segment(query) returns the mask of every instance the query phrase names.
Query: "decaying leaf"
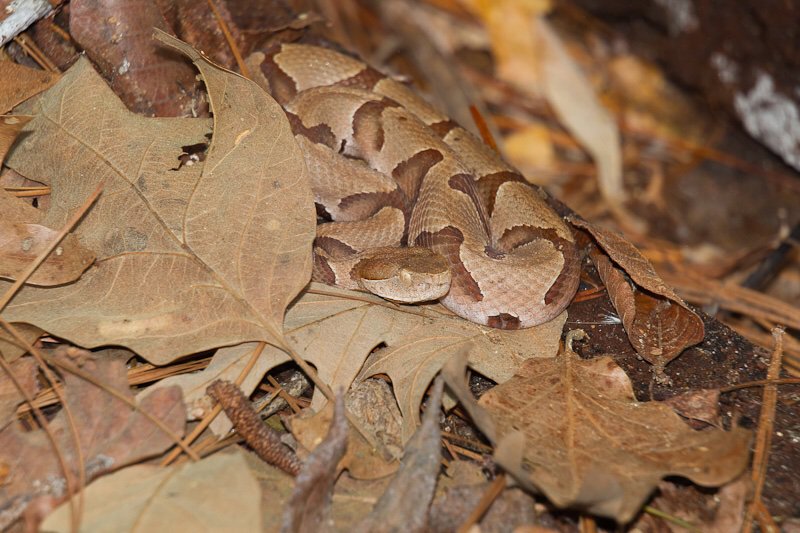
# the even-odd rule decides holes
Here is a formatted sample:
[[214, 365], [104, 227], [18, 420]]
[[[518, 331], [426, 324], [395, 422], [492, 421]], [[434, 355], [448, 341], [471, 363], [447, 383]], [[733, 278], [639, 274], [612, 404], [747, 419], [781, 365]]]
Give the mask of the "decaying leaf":
[[[18, 405], [26, 399], [5, 371], [0, 371], [0, 429], [5, 428], [7, 424], [13, 420]], [[38, 368], [37, 363], [30, 357], [19, 359], [9, 365], [18, 384], [32, 397], [35, 395], [39, 388], [37, 380]]]
[[664, 400], [664, 403], [671, 407], [684, 418], [705, 423], [717, 427], [721, 426], [719, 412], [719, 403], [720, 389], [701, 389], [699, 390], [691, 390]]
[[[656, 379], [667, 380], [663, 373], [664, 367], [687, 348], [702, 341], [705, 333], [702, 319], [660, 278], [649, 262], [632, 244], [613, 232], [590, 223], [575, 215], [569, 218], [572, 224], [589, 232], [605, 254], [597, 250], [590, 254], [605, 285], [610, 298], [620, 317], [633, 347], [642, 358], [654, 365]], [[630, 277], [636, 287], [632, 287], [623, 273]]]
[[[162, 452], [174, 442], [139, 411], [145, 411], [159, 419], [176, 434], [181, 435], [185, 424], [185, 414], [179, 388], [174, 387], [158, 391], [139, 403], [136, 411], [104, 390], [66, 371], [63, 376], [65, 397], [75, 422], [88, 479]], [[52, 446], [42, 429], [24, 432], [13, 423], [0, 432], [0, 463], [11, 465], [11, 471], [7, 482], [0, 486], [0, 508], [7, 509], [13, 506], [19, 515], [36, 497], [52, 497], [59, 499], [65, 496], [66, 485], [64, 475]], [[76, 351], [82, 361], [80, 368], [101, 382], [131, 398], [127, 382], [125, 363], [122, 359], [97, 358], [89, 352]], [[74, 469], [78, 466], [77, 453], [65, 413], [61, 411], [49, 424], [56, 437], [59, 450], [70, 468]], [[3, 525], [17, 517], [3, 514]], [[69, 356], [61, 355], [62, 359], [78, 366]], [[71, 470], [70, 477], [77, 473]]]
[[[243, 452], [237, 450], [232, 453], [220, 453], [196, 462], [190, 462], [168, 468], [146, 465], [132, 466], [100, 479], [90, 485], [84, 495], [84, 510], [80, 530], [100, 533], [126, 531], [234, 531], [251, 532], [262, 531], [261, 502], [261, 490], [259, 484], [247, 463]], [[48, 516], [42, 525], [41, 531], [66, 532], [71, 531], [69, 505], [65, 503]]]
[[[402, 454], [402, 445], [400, 438], [401, 417], [394, 397], [386, 384], [378, 380], [367, 380], [360, 383], [355, 383], [345, 396], [346, 407], [360, 422], [363, 428], [375, 436], [391, 457], [399, 458]], [[346, 452], [339, 464], [340, 469], [347, 470], [352, 478], [363, 480], [378, 479], [394, 473], [400, 464], [397, 460], [387, 461], [377, 449], [365, 440], [363, 436], [351, 425], [348, 429], [348, 444]], [[333, 415], [333, 405], [329, 402], [322, 409], [315, 413], [310, 410], [304, 410], [285, 421], [298, 443], [306, 450], [312, 450], [322, 442], [329, 429]]]
[[[15, 223], [9, 220], [0, 220], [0, 279], [15, 280], [52, 241], [60, 232], [39, 224]], [[94, 256], [91, 251], [82, 246], [74, 234], [68, 234], [56, 248], [28, 279], [26, 283], [41, 286], [51, 286], [64, 284], [75, 280], [94, 262]]]
[[199, 66], [205, 80], [214, 113], [214, 133], [204, 164], [181, 166], [179, 159], [184, 147], [204, 142], [209, 123], [191, 119], [148, 119], [129, 113], [85, 60], [80, 60], [39, 102], [37, 116], [27, 127], [30, 134], [18, 143], [6, 162], [18, 172], [52, 186], [53, 205], [41, 223], [58, 228], [103, 178], [106, 182], [104, 193], [75, 231], [83, 244], [98, 255], [97, 263], [76, 283], [48, 289], [24, 287], [3, 313], [5, 320], [28, 322], [83, 346], [124, 345], [156, 364], [170, 362], [176, 357], [210, 348], [257, 340], [279, 343], [285, 307], [308, 282], [315, 225], [313, 202], [304, 163], [280, 106], [252, 82], [210, 64], [188, 46], [172, 41]]
[[740, 474], [746, 466], [749, 452], [750, 432], [739, 427], [727, 432], [719, 430], [692, 431], [669, 406], [659, 402], [636, 402], [629, 379], [609, 356], [583, 361], [569, 348], [557, 358], [527, 360], [515, 377], [487, 392], [478, 402], [493, 416], [498, 432], [497, 461], [527, 487], [541, 491], [558, 506], [578, 508], [625, 523], [636, 514], [645, 500], [664, 476], [679, 475], [705, 486], [716, 486], [728, 482]]
[[295, 487], [284, 511], [281, 531], [288, 533], [311, 531], [326, 531], [330, 529], [328, 521], [334, 485], [340, 471], [338, 465], [345, 453], [348, 443], [348, 423], [345, 415], [344, 398], [340, 395], [336, 399], [333, 417], [326, 437], [307, 458], [297, 477]]

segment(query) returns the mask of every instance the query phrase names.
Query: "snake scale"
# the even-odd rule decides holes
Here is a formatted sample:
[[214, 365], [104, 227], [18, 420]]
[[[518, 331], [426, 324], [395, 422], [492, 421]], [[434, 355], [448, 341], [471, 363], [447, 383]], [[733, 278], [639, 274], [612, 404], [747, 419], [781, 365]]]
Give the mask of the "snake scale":
[[554, 319], [573, 298], [579, 283], [580, 261], [575, 239], [568, 225], [545, 201], [543, 192], [527, 183], [523, 176], [477, 138], [431, 106], [406, 86], [349, 55], [315, 45], [283, 44], [264, 57], [259, 68], [270, 93], [284, 107], [296, 138], [305, 155], [318, 209], [327, 221], [317, 227], [314, 278], [343, 287], [365, 289], [392, 300], [407, 302], [439, 299], [448, 309], [472, 322], [504, 329], [527, 328]]

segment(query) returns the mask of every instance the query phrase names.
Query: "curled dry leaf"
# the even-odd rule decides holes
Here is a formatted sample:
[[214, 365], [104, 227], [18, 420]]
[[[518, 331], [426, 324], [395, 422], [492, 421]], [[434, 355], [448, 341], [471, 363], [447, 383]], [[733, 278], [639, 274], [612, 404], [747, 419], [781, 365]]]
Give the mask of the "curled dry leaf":
[[[161, 453], [174, 442], [140, 412], [145, 411], [161, 420], [176, 434], [182, 435], [185, 424], [185, 413], [179, 388], [174, 387], [158, 391], [139, 403], [136, 411], [104, 390], [66, 371], [63, 376], [65, 397], [75, 422], [88, 480], [101, 474]], [[17, 516], [37, 497], [52, 497], [59, 499], [65, 496], [65, 479], [54, 449], [42, 429], [25, 432], [13, 423], [0, 432], [0, 463], [11, 465], [9, 481], [0, 486], [0, 509], [14, 509]], [[81, 370], [92, 375], [100, 382], [130, 398], [125, 363], [122, 359], [101, 359], [88, 352], [78, 351], [82, 361]], [[78, 465], [77, 452], [67, 418], [62, 410], [49, 423], [55, 435], [59, 451], [72, 469]], [[12, 514], [2, 513], [1, 529], [17, 517]], [[65, 361], [77, 366], [74, 360], [61, 356]], [[69, 476], [75, 476], [77, 472], [71, 471]]]
[[[84, 511], [81, 522], [81, 530], [99, 533], [126, 531], [229, 531], [255, 532], [263, 530], [261, 510], [261, 489], [242, 452], [237, 449], [232, 453], [220, 453], [196, 462], [190, 462], [166, 468], [149, 465], [136, 465], [102, 478], [89, 486], [84, 495]], [[65, 532], [71, 531], [69, 504], [65, 503], [48, 516], [42, 525], [42, 531]]]
[[[0, 224], [0, 279], [15, 280], [30, 264], [57, 236], [59, 231], [37, 224], [15, 223], [4, 219]], [[51, 286], [65, 284], [78, 279], [94, 260], [94, 253], [82, 246], [74, 234], [68, 234], [56, 248], [28, 279], [26, 284], [42, 286]]]
[[[594, 225], [574, 215], [570, 217], [571, 224], [588, 231], [603, 251], [595, 250], [590, 254], [605, 285], [610, 298], [618, 313], [631, 343], [641, 357], [655, 366], [656, 379], [665, 379], [663, 368], [687, 348], [702, 341], [704, 337], [704, 327], [702, 319], [660, 278], [646, 258], [632, 244], [610, 230]], [[632, 287], [624, 275], [628, 275], [636, 287]]]
[[73, 284], [45, 289], [24, 287], [2, 314], [9, 321], [27, 322], [84, 346], [123, 345], [158, 365], [209, 348], [259, 340], [281, 344], [284, 309], [310, 279], [311, 246], [315, 230], [313, 200], [303, 160], [281, 108], [254, 83], [210, 64], [190, 48], [176, 40], [170, 42], [194, 60], [205, 80], [214, 113], [214, 132], [205, 163], [188, 166], [179, 164], [183, 147], [205, 142], [209, 123], [198, 119], [148, 119], [129, 113], [83, 58], [39, 102], [37, 116], [27, 127], [30, 132], [11, 153], [7, 164], [27, 177], [52, 185], [53, 204], [42, 224], [59, 228], [100, 180], [106, 180], [105, 192], [75, 231], [83, 244], [97, 254], [97, 263]]
[[721, 423], [719, 413], [719, 401], [720, 389], [701, 389], [699, 390], [691, 390], [664, 400], [664, 403], [670, 406], [679, 414], [685, 418], [706, 423], [713, 426], [720, 427]]
[[669, 406], [659, 402], [636, 402], [629, 379], [609, 356], [583, 361], [569, 348], [557, 358], [527, 360], [513, 379], [487, 392], [478, 402], [493, 416], [498, 436], [496, 460], [524, 486], [544, 493], [552, 502], [561, 507], [574, 507], [627, 523], [640, 509], [642, 504], [664, 476], [679, 475], [705, 486], [717, 486], [732, 480], [742, 472], [747, 464], [751, 434], [745, 429], [692, 431]]

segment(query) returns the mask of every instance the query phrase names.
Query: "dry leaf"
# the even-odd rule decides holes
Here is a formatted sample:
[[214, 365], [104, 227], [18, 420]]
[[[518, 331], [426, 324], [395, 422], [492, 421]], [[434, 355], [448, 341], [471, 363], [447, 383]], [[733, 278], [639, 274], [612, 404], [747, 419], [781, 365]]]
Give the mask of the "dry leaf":
[[[284, 326], [286, 339], [301, 356], [316, 367], [319, 377], [333, 388], [349, 388], [361, 370], [360, 379], [383, 373], [389, 375], [403, 415], [403, 442], [409, 439], [418, 424], [418, 408], [423, 395], [429, 384], [446, 360], [466, 347], [474, 347], [470, 353], [470, 365], [478, 372], [497, 382], [508, 380], [521, 362], [530, 357], [548, 357], [556, 355], [566, 313], [546, 324], [525, 330], [505, 331], [479, 326], [455, 317], [440, 306], [396, 306], [371, 295], [312, 283], [307, 290], [288, 310]], [[205, 371], [193, 377], [180, 377], [169, 382], [186, 388], [188, 402], [199, 411], [205, 404], [200, 387], [213, 381], [218, 369], [243, 365], [250, 353], [244, 349], [211, 371]], [[259, 373], [289, 361], [289, 355], [267, 345], [258, 363]], [[324, 398], [316, 391], [312, 407], [318, 410], [324, 403]], [[387, 346], [365, 362], [369, 354], [382, 343]], [[242, 387], [245, 395], [253, 391]]]
[[330, 513], [331, 501], [335, 482], [340, 472], [338, 465], [345, 453], [348, 443], [348, 423], [345, 414], [344, 397], [340, 394], [336, 399], [333, 417], [326, 437], [314, 450], [306, 460], [297, 478], [294, 490], [284, 510], [281, 532], [327, 531], [331, 529], [328, 519]]
[[583, 361], [569, 349], [557, 358], [527, 360], [513, 379], [487, 392], [478, 402], [493, 415], [499, 437], [496, 456], [498, 462], [527, 487], [539, 489], [557, 506], [578, 508], [627, 523], [640, 509], [642, 504], [664, 476], [679, 475], [705, 486], [721, 485], [738, 476], [747, 465], [751, 432], [738, 427], [728, 432], [718, 430], [692, 431], [670, 407], [660, 402], [636, 402], [629, 379], [609, 356]]
[[[574, 215], [569, 218], [572, 224], [589, 232], [607, 255], [595, 250], [590, 255], [607, 289], [608, 294], [620, 317], [633, 347], [640, 356], [655, 366], [656, 379], [668, 380], [663, 372], [665, 366], [689, 347], [702, 341], [704, 337], [704, 327], [702, 319], [683, 302], [668, 285], [664, 283], [641, 252], [623, 238], [609, 230], [592, 224]], [[638, 286], [636, 292], [624, 277], [623, 272]]]
[[664, 403], [670, 406], [681, 416], [688, 419], [702, 422], [717, 427], [721, 427], [719, 412], [719, 403], [720, 389], [702, 389], [700, 390], [693, 390], [665, 399]]
[[[491, 483], [486, 481], [478, 465], [471, 463], [480, 479], [480, 483], [454, 484], [441, 491], [437, 485], [437, 496], [429, 512], [430, 530], [438, 532], [457, 531], [469, 515], [480, 503], [481, 498], [490, 490]], [[479, 522], [480, 533], [499, 533], [503, 532], [524, 533], [526, 524], [534, 524], [542, 519], [537, 519], [536, 501], [530, 494], [518, 488], [506, 488], [497, 497]], [[556, 530], [542, 528], [534, 532], [539, 533], [556, 533]]]
[[[0, 212], [5, 216], [0, 222], [0, 278], [15, 280], [17, 275], [24, 271], [59, 232], [45, 226], [36, 223], [41, 219], [42, 213], [23, 200], [11, 195], [0, 188]], [[56, 248], [27, 280], [28, 284], [44, 286], [58, 285], [71, 282], [78, 278], [94, 261], [94, 254], [80, 244], [77, 238], [72, 234], [68, 234]], [[20, 122], [23, 126], [28, 120]]]
[[501, 383], [510, 378], [508, 371], [514, 371], [522, 362], [530, 358], [552, 357], [557, 351], [566, 314], [564, 313], [552, 321], [534, 328], [512, 331], [504, 331], [481, 327], [462, 321], [442, 321], [441, 325], [423, 324], [409, 331], [403, 341], [384, 348], [371, 355], [359, 376], [360, 379], [384, 373], [391, 379], [403, 417], [403, 439], [407, 441], [418, 424], [418, 408], [423, 394], [431, 380], [447, 361], [465, 349], [469, 352], [469, 367], [496, 382]]
[[392, 477], [385, 477], [381, 479], [369, 480], [355, 480], [348, 476], [347, 471], [340, 475], [335, 488], [331, 513], [331, 518], [341, 531], [348, 531], [351, 525], [358, 523], [365, 516], [369, 513], [380, 496], [385, 490]]
[[0, 187], [0, 210], [6, 220], [10, 220], [29, 223], [37, 223], [41, 220], [43, 213], [41, 210], [34, 207], [29, 203], [7, 192], [4, 188]]
[[278, 531], [282, 518], [283, 510], [292, 492], [294, 484], [294, 478], [261, 460], [253, 453], [244, 453], [244, 457], [252, 473], [256, 478], [261, 488], [261, 504], [260, 504], [263, 528], [262, 532]]
[[[3, 370], [0, 374], [0, 429], [5, 428], [8, 423], [12, 421], [15, 417], [17, 406], [25, 400], [25, 398], [11, 379]], [[38, 391], [39, 387], [37, 378], [38, 372], [38, 366], [31, 356], [17, 360], [9, 366], [20, 386], [33, 398]]]
[[[2, 328], [0, 328], [0, 356], [10, 362], [15, 360], [24, 354], [28, 351], [26, 347], [22, 345]], [[43, 333], [39, 328], [26, 324], [23, 323], [19, 324], [13, 324], [21, 338], [29, 345], [35, 342]]]
[[[52, 241], [60, 232], [38, 224], [15, 223], [4, 219], [0, 224], [0, 278], [15, 280]], [[47, 257], [47, 258], [25, 282], [30, 285], [49, 286], [65, 284], [76, 280], [94, 262], [94, 256], [91, 251], [82, 246], [74, 234], [68, 234], [60, 243]]]
[[22, 129], [33, 117], [29, 116], [24, 116], [0, 115], [0, 163], [2, 163], [6, 154], [16, 139], [19, 133]]
[[[159, 419], [176, 434], [183, 435], [185, 413], [179, 389], [175, 387], [161, 390], [139, 403], [136, 411], [104, 390], [74, 375], [65, 372], [63, 377], [66, 402], [71, 411], [80, 440], [80, 452], [84, 460], [87, 478], [91, 479], [103, 473], [163, 452], [174, 442], [139, 411], [145, 411]], [[17, 516], [37, 497], [64, 498], [66, 489], [64, 475], [52, 446], [43, 430], [23, 431], [13, 423], [0, 432], [0, 463], [11, 465], [9, 481], [0, 486], [0, 509], [14, 509]], [[128, 386], [125, 362], [121, 359], [98, 358], [89, 352], [75, 350], [83, 361], [82, 370], [92, 375], [99, 381], [132, 399]], [[74, 469], [78, 464], [75, 445], [64, 411], [60, 411], [50, 422], [50, 426], [57, 439], [58, 447], [67, 465]], [[17, 517], [4, 512], [0, 517], [0, 530]], [[59, 356], [65, 361], [77, 366], [68, 356]]]
[[147, 119], [129, 113], [84, 59], [80, 61], [40, 100], [38, 117], [27, 126], [31, 132], [11, 153], [7, 164], [28, 177], [52, 185], [53, 205], [43, 223], [58, 228], [100, 180], [106, 179], [105, 192], [76, 230], [81, 242], [97, 254], [97, 263], [76, 284], [48, 289], [24, 287], [3, 313], [7, 321], [26, 321], [83, 346], [124, 345], [156, 364], [210, 348], [258, 340], [280, 343], [284, 309], [308, 281], [315, 222], [312, 197], [303, 160], [280, 106], [252, 82], [210, 64], [184, 45], [205, 78], [214, 112], [214, 133], [204, 165], [180, 166], [182, 147], [204, 142], [208, 122], [189, 119]]
[[[699, 490], [693, 486], [682, 486], [666, 481], [660, 483], [658, 493], [650, 504], [652, 508], [657, 509], [666, 515], [678, 518], [692, 525], [695, 531], [706, 533], [726, 533], [742, 531], [745, 513], [745, 505], [751, 497], [752, 487], [748, 479], [744, 476], [724, 486], [714, 493]], [[686, 533], [687, 529], [678, 524], [658, 517], [649, 513], [642, 513], [641, 517], [633, 524], [630, 530], [645, 533]], [[782, 533], [790, 533], [790, 530], [782, 529]]]
[[[510, 378], [520, 363], [529, 357], [547, 357], [556, 354], [566, 314], [538, 327], [512, 331], [505, 331], [479, 326], [446, 314], [440, 306], [394, 306], [379, 299], [348, 291], [312, 284], [311, 290], [322, 294], [308, 293], [296, 303], [288, 314], [286, 323], [287, 337], [304, 356], [316, 364], [321, 377], [333, 385], [347, 387], [360, 368], [359, 380], [378, 374], [387, 374], [391, 379], [403, 417], [403, 440], [410, 438], [419, 422], [418, 410], [423, 394], [438, 371], [450, 357], [467, 347], [472, 347], [469, 362], [473, 369], [495, 381], [502, 382]], [[364, 358], [381, 342], [387, 346], [374, 354], [364, 364]]]
[[[177, 532], [232, 531], [253, 532], [262, 531], [261, 509], [261, 490], [255, 476], [251, 471], [242, 452], [238, 450], [233, 453], [220, 453], [199, 461], [166, 468], [149, 465], [132, 466], [102, 478], [89, 486], [84, 495], [84, 512], [81, 523], [81, 530], [97, 533], [127, 531], [164, 531]], [[41, 531], [66, 532], [71, 530], [69, 505], [65, 502], [42, 523]]]
[[0, 70], [3, 74], [0, 78], [0, 114], [7, 113], [20, 103], [52, 86], [59, 79], [60, 75], [55, 73], [34, 69], [9, 61], [0, 61]]
[[[346, 393], [345, 402], [348, 412], [354, 415], [361, 423], [363, 428], [375, 436], [392, 457], [400, 457], [402, 453], [402, 444], [400, 440], [401, 417], [391, 390], [382, 380], [368, 380], [361, 383], [357, 383]], [[339, 469], [346, 470], [354, 479], [369, 480], [385, 477], [395, 472], [399, 465], [398, 461], [387, 461], [377, 449], [365, 440], [363, 436], [351, 425], [349, 430], [347, 451], [339, 463]], [[298, 452], [315, 449], [327, 434], [333, 415], [333, 407], [329, 401], [320, 411], [314, 413], [310, 410], [304, 410], [296, 415], [284, 420], [295, 438], [302, 447]], [[371, 412], [365, 412], [367, 402], [371, 402]]]
[[642, 230], [641, 223], [625, 210], [623, 204], [627, 196], [623, 188], [622, 171], [622, 156], [620, 135], [615, 119], [599, 102], [590, 83], [567, 52], [560, 39], [544, 17], [531, 17], [531, 31], [539, 37], [539, 45], [544, 47], [544, 61], [540, 66], [545, 96], [566, 128], [575, 137], [591, 156], [597, 166], [598, 187], [612, 211], [623, 216], [624, 221]]

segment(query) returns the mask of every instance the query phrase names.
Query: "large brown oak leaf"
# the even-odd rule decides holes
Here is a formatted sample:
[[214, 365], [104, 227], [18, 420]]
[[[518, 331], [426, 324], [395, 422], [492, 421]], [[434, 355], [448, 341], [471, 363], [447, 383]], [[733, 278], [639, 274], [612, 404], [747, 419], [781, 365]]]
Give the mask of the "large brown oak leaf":
[[630, 520], [663, 477], [678, 474], [704, 486], [717, 486], [732, 480], [744, 470], [749, 456], [750, 432], [740, 427], [727, 431], [718, 430], [694, 431], [665, 403], [636, 401], [629, 378], [608, 356], [583, 361], [568, 348], [559, 357], [529, 359], [522, 364], [516, 376], [486, 393], [479, 402], [491, 414], [497, 437], [497, 461], [519, 481], [530, 488], [542, 492], [558, 506], [582, 508], [591, 513], [614, 518], [621, 522]]
[[205, 120], [144, 118], [128, 112], [85, 59], [79, 60], [39, 102], [36, 117], [26, 128], [27, 134], [11, 153], [6, 163], [19, 173], [52, 186], [52, 206], [41, 224], [59, 229], [101, 180], [106, 182], [103, 195], [74, 232], [82, 243], [97, 255], [97, 262], [75, 283], [48, 289], [25, 287], [3, 313], [5, 320], [30, 323], [86, 347], [114, 344], [125, 346], [159, 365], [186, 354], [247, 341], [263, 341], [281, 344], [284, 308], [309, 281], [315, 222], [312, 196], [303, 159], [281, 108], [258, 85], [212, 64], [175, 38], [172, 43], [192, 58], [205, 80], [214, 116], [213, 135], [204, 163], [181, 165], [184, 147], [205, 143], [209, 124]]

